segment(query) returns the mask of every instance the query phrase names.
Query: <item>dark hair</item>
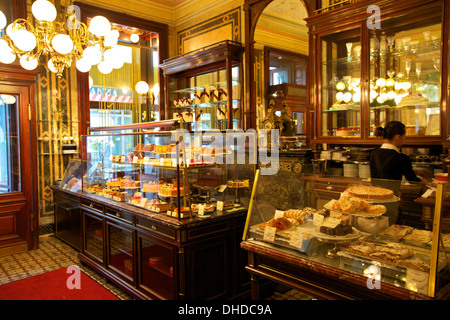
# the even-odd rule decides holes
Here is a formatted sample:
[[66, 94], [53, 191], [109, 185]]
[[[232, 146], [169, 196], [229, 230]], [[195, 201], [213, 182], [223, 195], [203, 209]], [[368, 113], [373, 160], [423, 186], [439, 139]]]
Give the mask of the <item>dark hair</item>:
[[404, 124], [398, 121], [391, 121], [386, 124], [384, 128], [378, 126], [375, 130], [374, 135], [378, 137], [381, 137], [385, 139], [391, 140], [393, 139], [395, 135], [403, 135], [406, 133], [406, 129]]

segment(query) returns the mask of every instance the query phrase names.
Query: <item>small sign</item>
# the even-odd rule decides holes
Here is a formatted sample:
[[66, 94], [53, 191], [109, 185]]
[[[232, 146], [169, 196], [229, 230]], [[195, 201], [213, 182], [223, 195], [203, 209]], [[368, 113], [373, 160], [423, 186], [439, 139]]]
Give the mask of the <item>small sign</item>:
[[221, 185], [218, 190], [218, 192], [222, 192], [220, 193], [224, 192], [227, 187], [227, 185]]
[[264, 234], [263, 238], [265, 241], [274, 242], [275, 239], [276, 229], [277, 228], [273, 227], [266, 226], [264, 230]]
[[199, 204], [198, 207], [198, 216], [202, 216], [204, 215], [205, 205], [203, 204]]
[[284, 216], [284, 212], [286, 211], [276, 210], [274, 215], [274, 219], [279, 218]]
[[223, 201], [217, 201], [216, 208], [218, 211], [223, 211], [224, 203]]
[[297, 248], [301, 248], [303, 243], [304, 237], [304, 233], [302, 233], [297, 227], [296, 231], [291, 234], [291, 237], [289, 243], [292, 246]]

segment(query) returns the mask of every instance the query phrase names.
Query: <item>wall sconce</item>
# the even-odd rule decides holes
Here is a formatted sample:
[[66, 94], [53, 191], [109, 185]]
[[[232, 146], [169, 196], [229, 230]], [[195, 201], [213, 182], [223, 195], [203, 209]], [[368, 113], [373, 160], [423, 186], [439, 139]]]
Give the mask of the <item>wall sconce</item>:
[[149, 85], [144, 81], [138, 81], [140, 82], [136, 83], [135, 88], [136, 92], [142, 97], [142, 103], [146, 103], [147, 93], [149, 96], [149, 98], [152, 105], [157, 101], [157, 97], [159, 96], [159, 83], [157, 83], [150, 89]]

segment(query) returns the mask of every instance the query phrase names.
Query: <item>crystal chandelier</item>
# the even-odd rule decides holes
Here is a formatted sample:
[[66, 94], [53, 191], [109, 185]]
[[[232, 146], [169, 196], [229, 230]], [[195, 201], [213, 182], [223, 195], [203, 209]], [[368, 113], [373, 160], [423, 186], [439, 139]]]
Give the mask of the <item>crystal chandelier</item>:
[[[6, 27], [6, 34], [0, 40], [0, 62], [8, 64], [13, 63], [18, 55], [20, 64], [24, 69], [31, 70], [37, 68], [41, 55], [48, 55], [48, 69], [61, 77], [64, 69], [70, 67], [74, 61], [79, 72], [88, 72], [93, 65], [97, 65], [100, 72], [107, 74], [114, 69], [120, 69], [123, 65], [123, 60], [116, 49], [119, 35], [118, 30], [111, 30], [111, 23], [104, 16], [97, 16], [91, 19], [89, 26], [79, 21], [74, 12], [67, 14], [63, 22], [57, 21], [57, 11], [54, 5], [47, 0], [36, 0], [32, 6], [32, 13], [36, 21], [35, 25], [27, 19], [17, 19]], [[7, 22], [4, 14], [0, 10], [0, 29], [4, 29]]]

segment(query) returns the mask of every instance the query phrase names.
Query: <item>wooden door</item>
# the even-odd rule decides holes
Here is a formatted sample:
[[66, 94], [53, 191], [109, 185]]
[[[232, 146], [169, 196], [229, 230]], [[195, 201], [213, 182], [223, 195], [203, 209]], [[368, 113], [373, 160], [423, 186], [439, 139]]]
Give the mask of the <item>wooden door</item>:
[[0, 70], [0, 193], [0, 256], [21, 252], [37, 248], [39, 231], [38, 226], [37, 191], [36, 131], [35, 118], [35, 91], [34, 84], [35, 74], [27, 73], [21, 73], [23, 69], [13, 68], [6, 69]]

